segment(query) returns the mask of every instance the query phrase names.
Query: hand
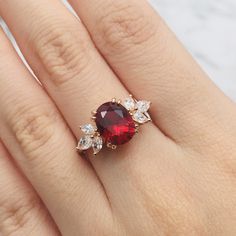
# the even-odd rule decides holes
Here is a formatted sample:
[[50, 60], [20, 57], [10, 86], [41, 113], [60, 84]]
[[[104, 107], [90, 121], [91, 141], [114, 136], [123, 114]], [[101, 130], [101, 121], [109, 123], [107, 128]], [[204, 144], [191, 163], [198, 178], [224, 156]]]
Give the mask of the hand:
[[[102, 0], [98, 1], [86, 0], [69, 0], [82, 21], [73, 16], [58, 0], [12, 0], [6, 1], [0, 0], [0, 13], [12, 31], [27, 61], [41, 84], [37, 82], [19, 59], [2, 31], [0, 34], [0, 135], [2, 143], [0, 165], [0, 235], [40, 236], [45, 235], [87, 236], [112, 235], [202, 235], [236, 235], [236, 106], [217, 89], [183, 48], [161, 19], [144, 0]], [[103, 150], [95, 159], [92, 155], [87, 159], [81, 158], [76, 150], [76, 140], [82, 135], [77, 127], [89, 121], [91, 110], [114, 97], [124, 99], [129, 92], [139, 99], [146, 99], [152, 101], [151, 114], [153, 122], [143, 126], [139, 133], [130, 143], [119, 148], [115, 151]]]

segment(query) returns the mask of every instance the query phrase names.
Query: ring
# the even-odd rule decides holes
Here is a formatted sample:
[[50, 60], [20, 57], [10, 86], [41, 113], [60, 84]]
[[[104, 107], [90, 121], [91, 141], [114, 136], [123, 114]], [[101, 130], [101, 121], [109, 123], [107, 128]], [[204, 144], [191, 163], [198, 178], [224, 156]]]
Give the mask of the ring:
[[138, 101], [131, 95], [125, 99], [123, 105], [121, 101], [114, 98], [109, 102], [102, 104], [96, 111], [92, 112], [92, 119], [96, 125], [86, 124], [79, 127], [84, 135], [80, 139], [78, 143], [77, 149], [83, 152], [91, 148], [94, 155], [98, 154], [104, 146], [114, 150], [117, 146], [122, 145], [130, 141], [136, 133], [138, 133], [139, 126], [152, 120], [148, 112], [151, 102], [143, 100]]

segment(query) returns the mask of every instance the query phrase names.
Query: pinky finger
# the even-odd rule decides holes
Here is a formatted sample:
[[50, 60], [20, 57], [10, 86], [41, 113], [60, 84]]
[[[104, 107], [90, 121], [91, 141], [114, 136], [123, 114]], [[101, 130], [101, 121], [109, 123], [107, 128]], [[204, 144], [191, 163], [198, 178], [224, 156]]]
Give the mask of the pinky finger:
[[41, 235], [59, 236], [60, 234], [45, 207], [31, 186], [27, 181], [21, 174], [14, 165], [9, 154], [3, 145], [0, 140], [0, 209], [0, 235], [24, 236], [26, 235], [43, 236]]

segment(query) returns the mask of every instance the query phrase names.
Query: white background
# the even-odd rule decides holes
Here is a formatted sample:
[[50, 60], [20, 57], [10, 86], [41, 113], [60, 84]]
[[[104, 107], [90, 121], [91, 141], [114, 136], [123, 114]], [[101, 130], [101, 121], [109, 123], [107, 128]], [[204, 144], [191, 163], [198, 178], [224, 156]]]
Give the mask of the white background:
[[235, 101], [236, 101], [236, 0], [150, 0], [150, 2], [168, 23], [170, 27], [176, 34], [190, 52], [196, 59], [211, 78], [223, 91]]
[[149, 0], [167, 22], [172, 29], [212, 79], [220, 88], [236, 102], [236, 0]]

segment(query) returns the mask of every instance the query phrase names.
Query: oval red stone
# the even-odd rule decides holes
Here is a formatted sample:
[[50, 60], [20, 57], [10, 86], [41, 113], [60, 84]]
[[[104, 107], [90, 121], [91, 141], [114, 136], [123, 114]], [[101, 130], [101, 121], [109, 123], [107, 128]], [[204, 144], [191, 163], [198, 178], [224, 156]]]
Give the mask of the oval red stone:
[[135, 127], [135, 122], [133, 121], [132, 117], [127, 109], [121, 105], [116, 103], [111, 102], [107, 102], [102, 105], [98, 108], [95, 121], [98, 129], [98, 131], [103, 138], [104, 138], [105, 142], [110, 143], [114, 145], [120, 145], [125, 143], [131, 140], [135, 133], [136, 128]]

